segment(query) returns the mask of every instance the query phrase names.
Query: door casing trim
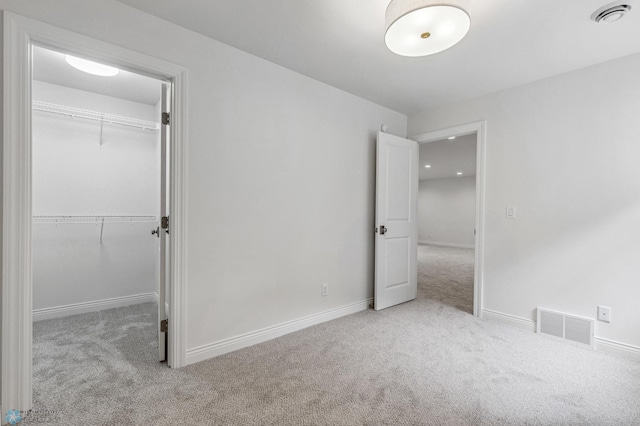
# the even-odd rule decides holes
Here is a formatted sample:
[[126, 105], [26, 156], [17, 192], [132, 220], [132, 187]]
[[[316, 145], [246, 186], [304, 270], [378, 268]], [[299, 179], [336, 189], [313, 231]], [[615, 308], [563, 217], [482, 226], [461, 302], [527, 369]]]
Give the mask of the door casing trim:
[[461, 136], [476, 133], [477, 137], [476, 176], [476, 210], [475, 227], [476, 231], [475, 246], [474, 296], [473, 309], [473, 316], [482, 317], [483, 307], [483, 281], [484, 259], [485, 221], [485, 180], [486, 130], [487, 126], [486, 121], [478, 121], [419, 134], [408, 138], [421, 144], [443, 139], [453, 136]]
[[176, 368], [186, 365], [186, 258], [187, 236], [186, 196], [187, 142], [187, 69], [183, 67], [114, 45], [5, 11], [4, 15], [3, 76], [2, 202], [1, 221], [2, 225], [1, 284], [2, 304], [0, 308], [2, 333], [0, 350], [1, 412], [5, 413], [8, 409], [29, 410], [32, 406], [32, 209], [31, 178], [32, 174], [31, 153], [31, 84], [32, 66], [31, 51], [34, 44], [72, 53], [173, 83], [173, 92], [171, 114], [170, 181], [169, 193], [172, 237], [170, 241], [170, 310], [168, 358], [172, 367]]

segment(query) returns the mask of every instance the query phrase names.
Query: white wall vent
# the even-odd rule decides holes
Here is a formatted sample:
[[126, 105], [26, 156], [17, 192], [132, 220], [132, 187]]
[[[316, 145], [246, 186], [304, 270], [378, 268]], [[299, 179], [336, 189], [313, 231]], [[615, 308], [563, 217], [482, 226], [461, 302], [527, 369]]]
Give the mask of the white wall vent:
[[563, 339], [569, 340], [590, 346], [594, 349], [594, 332], [595, 320], [590, 318], [581, 317], [564, 313], [541, 308], [537, 308], [537, 325], [536, 329], [537, 333], [542, 333], [551, 335]]

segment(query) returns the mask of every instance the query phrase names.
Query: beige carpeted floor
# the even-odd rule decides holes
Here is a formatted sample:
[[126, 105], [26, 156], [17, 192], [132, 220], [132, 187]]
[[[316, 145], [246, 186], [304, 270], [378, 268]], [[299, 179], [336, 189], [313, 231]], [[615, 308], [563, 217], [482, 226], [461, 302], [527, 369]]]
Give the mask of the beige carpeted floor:
[[418, 259], [418, 286], [419, 296], [438, 301], [444, 304], [472, 314], [473, 310], [474, 258], [474, 250], [426, 245], [418, 245], [417, 255]]
[[481, 320], [467, 313], [470, 300], [456, 301], [453, 295], [463, 290], [451, 290], [473, 268], [463, 261], [469, 254], [424, 246], [419, 253], [425, 261], [418, 300], [378, 312], [370, 310], [302, 330], [283, 337], [178, 370], [170, 370], [155, 361], [155, 306], [148, 304], [35, 323], [34, 360], [34, 411], [25, 423], [55, 425], [379, 425], [640, 425], [640, 364], [506, 326]]

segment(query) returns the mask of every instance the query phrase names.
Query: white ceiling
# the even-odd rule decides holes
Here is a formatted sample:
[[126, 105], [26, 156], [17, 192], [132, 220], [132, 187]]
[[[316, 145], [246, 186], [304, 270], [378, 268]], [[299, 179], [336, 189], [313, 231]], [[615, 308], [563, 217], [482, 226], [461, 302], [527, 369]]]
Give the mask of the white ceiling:
[[[470, 135], [460, 136], [453, 140], [445, 139], [427, 143], [423, 143], [419, 145], [419, 179], [423, 180], [459, 177], [456, 172], [462, 172], [462, 176], [476, 176], [476, 133]], [[424, 168], [427, 164], [431, 165], [431, 168]]]
[[68, 64], [65, 59], [65, 55], [59, 52], [36, 46], [33, 49], [33, 79], [72, 88], [155, 106], [161, 97], [161, 81], [122, 70], [116, 76], [110, 77], [95, 76], [76, 69]]
[[403, 113], [410, 114], [432, 107], [458, 102], [627, 55], [640, 51], [640, 0], [624, 0], [633, 7], [628, 15], [616, 23], [597, 24], [589, 19], [593, 12], [609, 2], [604, 0], [470, 0], [468, 10], [472, 20], [470, 32], [462, 42], [446, 51], [429, 57], [415, 58], [400, 57], [388, 51], [384, 44], [384, 13], [389, 0], [147, 0], [118, 0], [124, 3], [341, 89]]

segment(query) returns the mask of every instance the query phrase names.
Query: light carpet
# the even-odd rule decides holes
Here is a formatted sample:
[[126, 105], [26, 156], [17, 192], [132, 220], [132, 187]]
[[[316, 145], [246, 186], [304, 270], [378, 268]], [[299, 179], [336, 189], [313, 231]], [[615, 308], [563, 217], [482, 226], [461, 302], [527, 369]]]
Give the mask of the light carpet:
[[417, 249], [418, 289], [419, 296], [438, 301], [444, 304], [472, 314], [473, 305], [474, 263], [474, 249], [468, 249], [436, 246], [420, 244]]
[[[422, 283], [417, 300], [378, 312], [370, 310], [315, 326], [280, 338], [174, 371], [155, 361], [155, 305], [147, 304], [34, 323], [34, 411], [25, 424], [98, 425], [455, 425], [640, 425], [640, 364], [514, 328], [474, 318], [448, 294], [437, 296], [437, 288], [448, 289], [447, 283]], [[459, 257], [448, 264], [443, 253], [429, 247], [421, 255], [438, 257], [438, 271], [425, 271], [427, 277], [445, 280], [459, 274]]]

